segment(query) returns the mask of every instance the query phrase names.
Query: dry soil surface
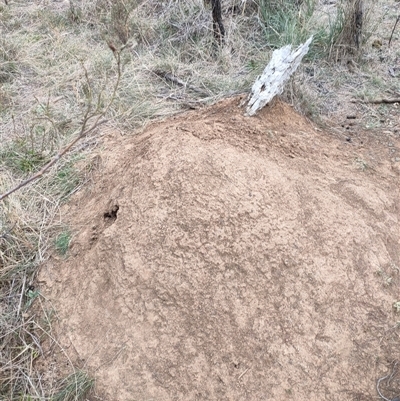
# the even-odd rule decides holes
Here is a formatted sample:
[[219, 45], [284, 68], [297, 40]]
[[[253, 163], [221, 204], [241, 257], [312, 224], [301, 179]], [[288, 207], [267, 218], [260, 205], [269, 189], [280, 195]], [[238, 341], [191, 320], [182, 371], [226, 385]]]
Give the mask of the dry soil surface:
[[[88, 370], [97, 379], [96, 390], [91, 399], [113, 401], [153, 400], [376, 400], [376, 380], [390, 370], [392, 361], [400, 359], [399, 319], [392, 304], [400, 299], [399, 164], [393, 163], [393, 150], [398, 153], [399, 143], [386, 149], [362, 133], [350, 142], [318, 129], [285, 104], [278, 102], [253, 118], [245, 117], [236, 98], [150, 125], [141, 134], [123, 137], [111, 134], [106, 138], [101, 155], [102, 163], [92, 183], [75, 196], [63, 210], [63, 220], [73, 231], [73, 241], [67, 259], [53, 256], [43, 268], [40, 276], [42, 291], [54, 306], [59, 318], [56, 325], [59, 341], [74, 363]], [[395, 389], [382, 387], [387, 397], [395, 397]]]

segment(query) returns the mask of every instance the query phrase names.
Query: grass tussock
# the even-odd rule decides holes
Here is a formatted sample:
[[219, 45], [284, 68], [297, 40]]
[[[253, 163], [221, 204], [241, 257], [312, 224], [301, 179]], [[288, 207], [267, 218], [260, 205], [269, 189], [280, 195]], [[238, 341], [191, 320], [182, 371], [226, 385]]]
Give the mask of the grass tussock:
[[[103, 114], [108, 123], [86, 135], [43, 177], [5, 199], [0, 207], [0, 400], [82, 400], [94, 385], [85, 372], [75, 371], [64, 381], [43, 381], [44, 371], [36, 369], [36, 362], [43, 353], [42, 345], [45, 340], [55, 344], [51, 330], [51, 317], [36, 285], [38, 269], [52, 250], [68, 257], [70, 234], [59, 219], [59, 207], [89, 179], [96, 166], [90, 151], [97, 146], [103, 132], [117, 131], [128, 133], [152, 119], [163, 117], [187, 108], [212, 102], [222, 97], [248, 90], [267, 63], [273, 49], [288, 44], [298, 45], [314, 34], [314, 44], [310, 60], [322, 60], [353, 40], [354, 32], [348, 29], [355, 14], [345, 9], [320, 10], [315, 0], [292, 1], [274, 0], [223, 1], [223, 20], [226, 32], [224, 46], [215, 46], [210, 8], [204, 6], [203, 0], [172, 1], [106, 0], [72, 0], [60, 2], [39, 2], [31, 0], [17, 0], [0, 5], [0, 192], [5, 192], [41, 169], [61, 149], [75, 138], [87, 116]], [[293, 103], [300, 100], [314, 114], [321, 112], [320, 104], [334, 106], [332, 94], [324, 87], [335, 84], [324, 77], [322, 69], [306, 66], [300, 74], [303, 83], [316, 88], [319, 103], [303, 90], [293, 89], [291, 93]], [[121, 75], [115, 59], [115, 50], [124, 46], [120, 61]], [[178, 77], [181, 85], [165, 79], [166, 73]], [[118, 78], [118, 90], [114, 94], [114, 85]]]
[[94, 384], [94, 380], [90, 378], [86, 372], [79, 370], [73, 373], [61, 381], [59, 385], [59, 388], [53, 396], [51, 401], [77, 401], [84, 400], [89, 391], [91, 390]]
[[314, 0], [294, 1], [272, 0], [274, 1], [263, 0], [259, 0], [258, 5], [259, 11], [265, 34], [267, 40], [271, 47], [278, 48], [288, 44], [298, 45], [306, 41], [311, 34], [315, 33], [313, 27], [311, 26], [313, 13], [316, 5]]
[[336, 62], [347, 56], [352, 56], [357, 59], [359, 56], [367, 37], [364, 31], [367, 23], [368, 10], [366, 8], [364, 0], [351, 0], [346, 2], [342, 1], [339, 5], [337, 12], [337, 17], [336, 21], [337, 29], [337, 34], [330, 50], [330, 55]]
[[334, 10], [326, 11], [317, 8], [318, 2], [314, 0], [296, 0], [292, 1], [280, 0], [258, 0], [258, 8], [266, 39], [271, 47], [278, 48], [288, 44], [298, 45], [305, 42], [312, 34], [314, 38], [308, 58], [334, 58], [336, 62], [348, 55], [356, 56], [360, 54], [363, 45], [369, 37], [366, 31], [370, 24], [368, 19], [370, 7], [369, 0], [361, 0], [339, 1]]

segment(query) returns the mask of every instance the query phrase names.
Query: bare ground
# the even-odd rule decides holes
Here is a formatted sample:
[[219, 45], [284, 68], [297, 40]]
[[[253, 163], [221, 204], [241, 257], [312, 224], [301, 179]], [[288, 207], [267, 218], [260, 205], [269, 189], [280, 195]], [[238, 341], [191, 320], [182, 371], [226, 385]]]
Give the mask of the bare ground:
[[[136, 400], [359, 400], [376, 398], [375, 381], [385, 374], [392, 361], [400, 358], [398, 317], [392, 304], [400, 298], [399, 186], [400, 164], [397, 159], [400, 143], [393, 141], [390, 149], [361, 131], [349, 141], [318, 129], [283, 103], [277, 103], [254, 118], [244, 117], [237, 98], [150, 125], [140, 135], [125, 137], [109, 133], [100, 154], [102, 165], [92, 183], [75, 196], [63, 210], [63, 220], [74, 231], [73, 242], [68, 259], [53, 256], [42, 269], [40, 279], [44, 294], [56, 309], [59, 317], [56, 327], [60, 344], [75, 364], [88, 370], [98, 380], [93, 400], [121, 401]], [[50, 352], [44, 362], [50, 367], [55, 354]], [[398, 395], [385, 389], [387, 398]]]

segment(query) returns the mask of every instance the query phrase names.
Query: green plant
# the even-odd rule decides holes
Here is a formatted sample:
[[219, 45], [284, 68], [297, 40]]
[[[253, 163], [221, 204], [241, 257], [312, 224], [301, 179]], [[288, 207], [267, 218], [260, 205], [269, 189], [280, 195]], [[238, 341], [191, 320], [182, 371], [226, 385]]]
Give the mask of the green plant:
[[53, 194], [58, 197], [63, 201], [67, 200], [71, 193], [72, 193], [78, 188], [81, 183], [82, 179], [82, 174], [75, 166], [76, 160], [72, 159], [74, 160], [69, 160], [59, 167], [56, 173], [53, 178], [51, 186]]
[[58, 252], [62, 255], [65, 256], [68, 250], [71, 239], [71, 233], [67, 230], [65, 230], [58, 235], [55, 241], [55, 247]]
[[38, 298], [40, 295], [40, 291], [37, 289], [32, 288], [34, 287], [30, 287], [26, 292], [26, 297], [27, 299], [25, 305], [25, 310], [29, 309], [37, 297]]
[[17, 143], [13, 143], [14, 147], [7, 149], [0, 153], [0, 162], [1, 162], [10, 168], [23, 174], [31, 173], [44, 163], [45, 158], [41, 153], [34, 151], [36, 150], [27, 149], [23, 146]]

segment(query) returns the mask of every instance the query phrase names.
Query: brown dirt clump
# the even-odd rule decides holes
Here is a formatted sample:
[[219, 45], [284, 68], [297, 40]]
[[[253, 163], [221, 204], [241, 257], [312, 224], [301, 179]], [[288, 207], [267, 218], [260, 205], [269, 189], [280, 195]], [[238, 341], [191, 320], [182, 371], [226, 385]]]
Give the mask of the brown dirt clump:
[[43, 267], [40, 278], [46, 295], [53, 303], [59, 315], [58, 330], [60, 343], [75, 363], [88, 369], [97, 379], [96, 398], [111, 401], [146, 400], [336, 400], [367, 399], [374, 396], [376, 380], [400, 354], [397, 320], [392, 304], [399, 296], [399, 167], [385, 159], [385, 149], [376, 147], [373, 169], [369, 163], [373, 145], [365, 138], [349, 143], [316, 129], [287, 105], [278, 102], [253, 118], [244, 117], [238, 99], [229, 99], [211, 107], [187, 113], [150, 126], [142, 134], [132, 137], [108, 137], [101, 154], [102, 167], [93, 183], [74, 197], [64, 210], [63, 217], [75, 234], [69, 256], [65, 261], [54, 257]]

